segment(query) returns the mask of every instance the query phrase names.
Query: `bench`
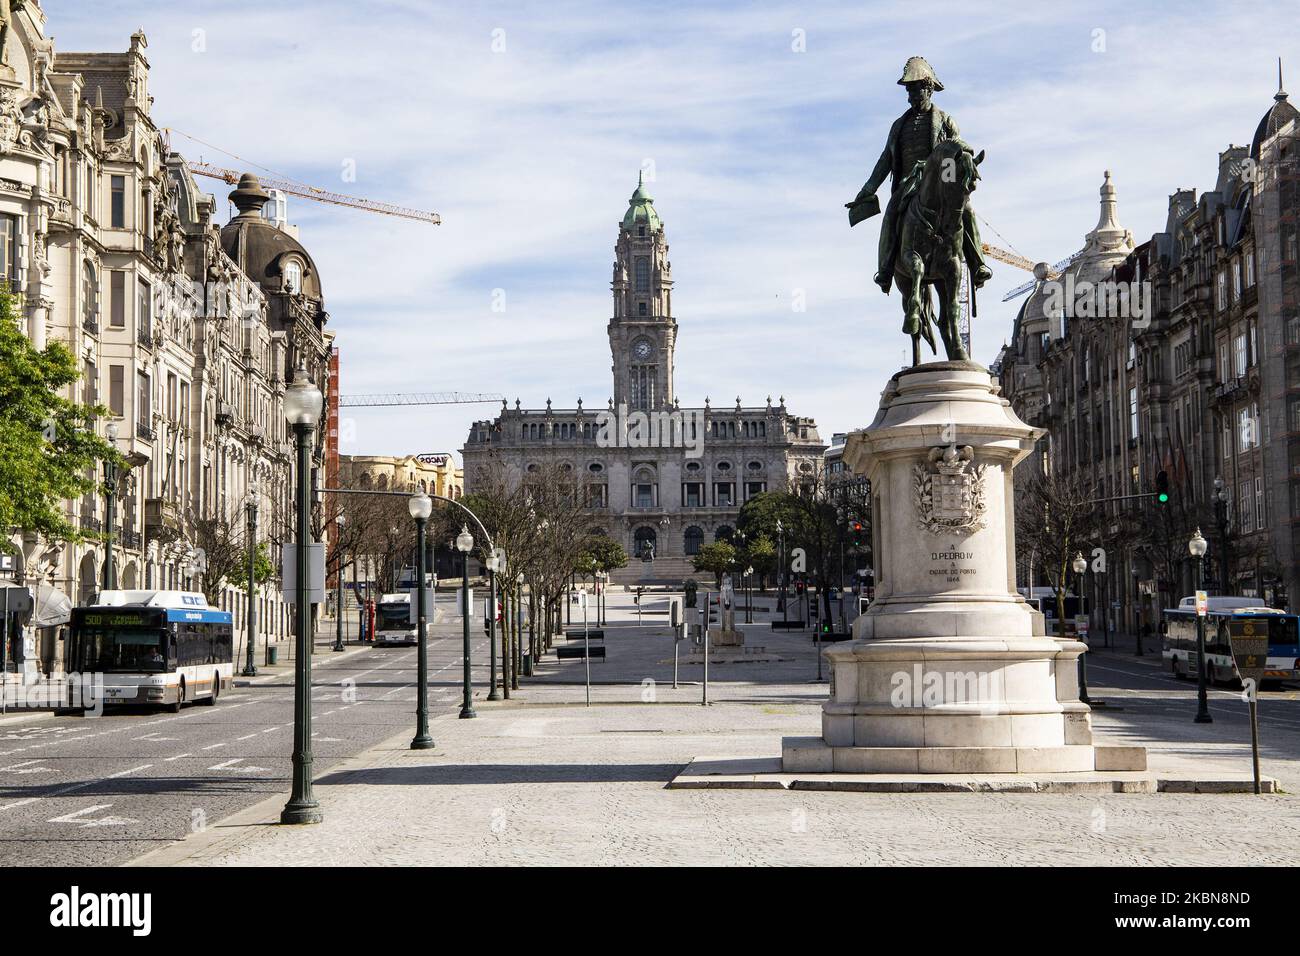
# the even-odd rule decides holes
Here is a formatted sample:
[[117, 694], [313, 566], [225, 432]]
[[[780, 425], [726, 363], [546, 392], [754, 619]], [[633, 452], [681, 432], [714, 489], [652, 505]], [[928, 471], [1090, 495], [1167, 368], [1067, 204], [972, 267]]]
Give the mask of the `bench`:
[[773, 620], [770, 627], [774, 630], [801, 630], [805, 628], [805, 622], [796, 620], [780, 621]]
[[[585, 635], [580, 631], [565, 631], [564, 636], [567, 641], [583, 641]], [[605, 636], [604, 631], [594, 629], [589, 631], [585, 638], [594, 641], [603, 641]]]
[[[588, 656], [588, 649], [582, 646], [558, 645], [554, 648], [558, 659], [581, 659]], [[606, 654], [604, 645], [590, 648], [590, 657], [604, 659]]]

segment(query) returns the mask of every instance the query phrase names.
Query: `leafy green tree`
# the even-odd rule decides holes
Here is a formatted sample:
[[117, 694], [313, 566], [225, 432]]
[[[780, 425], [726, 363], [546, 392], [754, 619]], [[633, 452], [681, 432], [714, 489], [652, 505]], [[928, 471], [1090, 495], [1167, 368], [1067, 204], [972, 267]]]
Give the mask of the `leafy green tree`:
[[775, 568], [778, 557], [776, 544], [764, 534], [760, 533], [755, 539], [747, 541], [745, 546], [738, 556], [738, 563], [743, 566], [753, 568], [760, 581], [764, 581], [767, 574]]
[[599, 572], [607, 572], [625, 567], [629, 559], [623, 547], [617, 542], [605, 535], [590, 535], [584, 542], [575, 562], [575, 569], [578, 573], [589, 576]]
[[701, 573], [712, 573], [715, 577], [715, 584], [720, 587], [722, 574], [735, 569], [737, 561], [737, 551], [732, 545], [726, 542], [715, 542], [702, 547], [698, 553], [692, 557], [692, 563], [695, 570]]
[[[93, 431], [93, 418], [106, 412], [102, 407], [82, 405], [61, 396], [59, 391], [80, 378], [75, 357], [63, 343], [52, 342], [43, 350], [36, 350], [20, 328], [16, 297], [0, 290], [0, 532], [12, 529], [37, 533], [53, 540], [82, 540], [82, 535], [68, 520], [62, 503], [99, 489], [100, 463], [108, 459], [124, 464], [117, 452]], [[0, 535], [0, 549], [11, 548], [6, 532]]]
[[[257, 542], [253, 557], [253, 576], [255, 584], [263, 585], [272, 578], [275, 568], [270, 556], [267, 542]], [[248, 552], [245, 548], [240, 565], [246, 569], [248, 561]]]

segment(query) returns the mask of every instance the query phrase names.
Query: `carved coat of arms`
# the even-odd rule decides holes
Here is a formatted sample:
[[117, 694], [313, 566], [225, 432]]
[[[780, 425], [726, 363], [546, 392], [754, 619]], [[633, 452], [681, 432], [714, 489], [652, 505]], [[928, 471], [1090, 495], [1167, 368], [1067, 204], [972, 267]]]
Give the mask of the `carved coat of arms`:
[[930, 533], [971, 532], [982, 529], [986, 522], [985, 476], [986, 464], [973, 464], [973, 449], [969, 446], [958, 446], [954, 443], [944, 448], [933, 448], [928, 457], [928, 465], [914, 464], [914, 493], [918, 523], [922, 529]]

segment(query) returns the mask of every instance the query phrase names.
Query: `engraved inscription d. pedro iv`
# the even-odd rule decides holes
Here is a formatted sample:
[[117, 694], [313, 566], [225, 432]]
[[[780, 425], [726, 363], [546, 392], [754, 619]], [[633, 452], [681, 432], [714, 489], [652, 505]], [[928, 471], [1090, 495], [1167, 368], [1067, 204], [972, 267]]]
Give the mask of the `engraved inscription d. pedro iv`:
[[933, 448], [928, 456], [929, 468], [921, 464], [914, 465], [914, 489], [918, 523], [923, 530], [935, 534], [976, 531], [984, 528], [986, 515], [985, 484], [985, 464], [973, 464], [973, 449], [969, 446], [958, 446], [954, 443], [944, 448]]

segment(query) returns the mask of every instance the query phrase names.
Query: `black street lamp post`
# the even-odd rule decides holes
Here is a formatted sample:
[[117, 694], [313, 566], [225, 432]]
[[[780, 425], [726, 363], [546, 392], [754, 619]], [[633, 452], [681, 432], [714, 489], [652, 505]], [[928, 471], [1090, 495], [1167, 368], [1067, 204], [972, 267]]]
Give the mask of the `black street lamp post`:
[[784, 529], [782, 523], [778, 518], [776, 528], [778, 535], [779, 551], [778, 600], [778, 610], [782, 611], [783, 623], [788, 623], [786, 600], [786, 568], [784, 538]]
[[462, 554], [462, 601], [463, 637], [463, 701], [459, 715], [461, 719], [473, 718], [477, 716], [472, 704], [470, 619], [472, 609], [469, 591], [469, 556], [474, 544], [473, 538], [464, 524], [462, 530], [455, 540], [456, 547]]
[[[1087, 566], [1086, 560], [1079, 551], [1072, 562], [1072, 568], [1076, 575], [1079, 607], [1076, 616], [1076, 620], [1084, 615], [1084, 576]], [[1085, 704], [1091, 704], [1089, 697], [1087, 678], [1087, 649], [1078, 656], [1078, 675], [1080, 690], [1080, 701]]]
[[1141, 572], [1136, 563], [1136, 556], [1132, 569], [1134, 604], [1135, 650], [1135, 656], [1140, 657], [1144, 656], [1142, 640], [1142, 630], [1143, 626], [1142, 615], [1142, 600], [1140, 586]]
[[342, 530], [345, 520], [344, 515], [340, 514], [336, 516], [336, 539], [335, 544], [336, 564], [336, 640], [332, 652], [345, 652], [343, 629], [343, 597], [344, 593], [343, 584], [343, 554], [341, 546]]
[[416, 733], [410, 744], [410, 750], [433, 749], [435, 744], [429, 733], [427, 694], [428, 681], [426, 575], [426, 524], [432, 510], [432, 501], [424, 492], [408, 498], [408, 509], [415, 521], [417, 537], [416, 570], [417, 656], [417, 724]]
[[[105, 590], [116, 590], [117, 582], [114, 547], [115, 547], [116, 501], [118, 470], [115, 460], [105, 459], [105, 561], [103, 575], [103, 585]], [[116, 451], [116, 443], [119, 433], [117, 423], [109, 422], [105, 430], [107, 439]]]
[[257, 545], [256, 540], [259, 486], [255, 480], [249, 484], [246, 506], [247, 532], [247, 597], [248, 607], [246, 617], [246, 662], [241, 674], [246, 677], [256, 676], [255, 653], [256, 627], [255, 583]]
[[[498, 553], [493, 552], [485, 559], [489, 580], [489, 594], [486, 625], [489, 649], [489, 691], [486, 699], [492, 702], [499, 699], [496, 675], [497, 670], [495, 636], [497, 605], [497, 595], [496, 574], [501, 562]], [[505, 662], [503, 653], [502, 660], [502, 670], [503, 684], [505, 679]]]
[[1219, 594], [1228, 595], [1232, 593], [1229, 582], [1229, 566], [1230, 560], [1228, 544], [1228, 517], [1227, 513], [1228, 493], [1222, 477], [1216, 477], [1214, 483], [1214, 506], [1220, 549], [1218, 557], [1219, 577]]
[[[1205, 656], [1205, 617], [1198, 605], [1197, 609], [1197, 691], [1198, 705], [1194, 723], [1212, 723], [1213, 719], [1208, 709], [1207, 682], [1207, 672]], [[1202, 589], [1204, 557], [1208, 546], [1198, 527], [1188, 544], [1189, 551], [1195, 562], [1195, 573], [1196, 589], [1199, 593]]]
[[300, 367], [285, 393], [283, 410], [295, 436], [297, 456], [296, 586], [295, 591], [296, 647], [294, 727], [294, 746], [292, 758], [292, 794], [281, 814], [281, 824], [308, 824], [322, 822], [323, 816], [312, 792], [311, 697], [312, 610], [309, 597], [310, 509], [311, 436], [321, 413], [322, 395], [309, 378], [305, 367]]

